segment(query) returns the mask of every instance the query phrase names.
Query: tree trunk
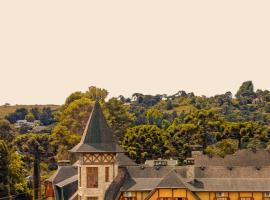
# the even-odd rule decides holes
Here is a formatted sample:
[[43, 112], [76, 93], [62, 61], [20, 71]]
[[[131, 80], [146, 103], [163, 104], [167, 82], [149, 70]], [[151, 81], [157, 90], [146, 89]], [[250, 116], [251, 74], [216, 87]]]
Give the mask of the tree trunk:
[[40, 160], [38, 155], [36, 155], [34, 159], [34, 163], [33, 178], [33, 191], [34, 189], [33, 194], [34, 195], [33, 198], [34, 200], [38, 200], [39, 199], [40, 191]]

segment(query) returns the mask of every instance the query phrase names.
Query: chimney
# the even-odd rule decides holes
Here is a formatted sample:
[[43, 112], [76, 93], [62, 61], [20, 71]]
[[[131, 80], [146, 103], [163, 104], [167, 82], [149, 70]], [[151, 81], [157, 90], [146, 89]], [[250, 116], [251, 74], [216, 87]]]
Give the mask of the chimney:
[[194, 158], [198, 156], [201, 156], [203, 153], [203, 147], [200, 145], [192, 145], [190, 146], [191, 150], [191, 156]]
[[65, 166], [70, 166], [71, 165], [70, 160], [59, 160], [58, 163], [58, 168]]
[[186, 166], [186, 178], [191, 179], [195, 179], [195, 171], [194, 158], [188, 158], [185, 160]]

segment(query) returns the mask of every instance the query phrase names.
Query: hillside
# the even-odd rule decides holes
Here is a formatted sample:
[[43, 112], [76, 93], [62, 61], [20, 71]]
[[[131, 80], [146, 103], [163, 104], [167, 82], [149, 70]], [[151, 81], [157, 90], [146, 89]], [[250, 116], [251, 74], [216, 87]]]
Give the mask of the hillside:
[[4, 105], [0, 106], [0, 119], [3, 118], [9, 114], [15, 112], [17, 109], [22, 108], [27, 108], [25, 109], [29, 110], [33, 108], [43, 109], [45, 107], [49, 107], [53, 110], [55, 110], [59, 108], [61, 106], [57, 105], [53, 105], [50, 104], [46, 105], [12, 105], [8, 106]]

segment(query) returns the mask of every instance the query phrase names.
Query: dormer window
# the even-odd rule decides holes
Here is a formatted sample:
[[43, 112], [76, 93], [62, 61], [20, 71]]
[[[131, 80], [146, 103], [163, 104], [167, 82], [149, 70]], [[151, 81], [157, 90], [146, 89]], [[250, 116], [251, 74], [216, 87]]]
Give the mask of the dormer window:
[[228, 200], [229, 199], [225, 194], [224, 192], [216, 192], [216, 196], [215, 200]]
[[270, 200], [270, 192], [264, 192], [263, 196], [263, 200]]
[[225, 193], [223, 192], [217, 192], [216, 195], [216, 197], [225, 197]]
[[132, 192], [124, 192], [123, 195], [123, 199], [126, 200], [136, 200], [136, 196], [135, 198], [132, 194]]
[[270, 192], [264, 192], [264, 197], [270, 197]]

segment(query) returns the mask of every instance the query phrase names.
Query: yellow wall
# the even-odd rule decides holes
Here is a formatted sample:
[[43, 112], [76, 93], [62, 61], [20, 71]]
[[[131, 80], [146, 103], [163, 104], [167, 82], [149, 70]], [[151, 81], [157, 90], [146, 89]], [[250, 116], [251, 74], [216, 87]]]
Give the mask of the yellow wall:
[[[196, 200], [194, 194], [190, 191], [186, 189], [181, 188], [178, 189], [158, 189], [154, 192], [153, 193], [149, 200], [157, 200], [158, 197], [185, 197], [189, 200]], [[229, 197], [230, 199], [231, 200], [239, 200], [239, 197], [252, 197], [256, 200], [263, 200], [263, 192], [223, 192], [225, 193], [225, 197]], [[196, 192], [196, 195], [202, 200], [215, 200], [216, 194], [216, 192]], [[148, 196], [150, 192], [143, 192], [140, 191], [136, 192], [132, 192], [132, 196], [136, 197], [137, 199], [138, 200], [143, 200]]]

